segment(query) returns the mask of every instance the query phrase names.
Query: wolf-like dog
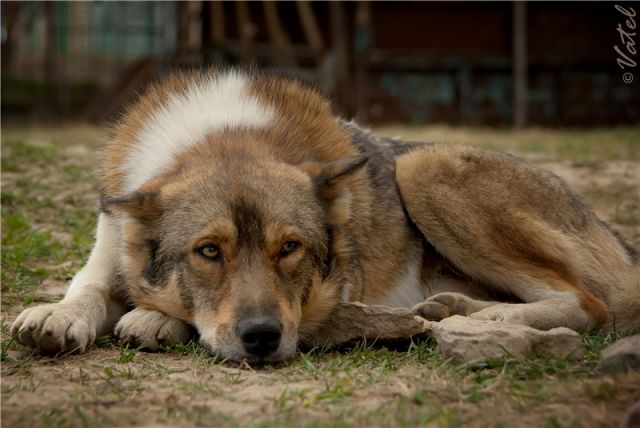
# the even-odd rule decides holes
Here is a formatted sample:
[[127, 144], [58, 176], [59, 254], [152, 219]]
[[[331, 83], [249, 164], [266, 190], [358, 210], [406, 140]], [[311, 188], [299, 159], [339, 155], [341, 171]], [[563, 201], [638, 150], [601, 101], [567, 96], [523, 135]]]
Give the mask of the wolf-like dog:
[[201, 344], [214, 354], [235, 361], [279, 361], [294, 357], [299, 343], [323, 325], [339, 302], [350, 301], [409, 308], [433, 321], [455, 314], [520, 323], [541, 329], [563, 326], [579, 331], [615, 327], [622, 331], [640, 326], [640, 290], [637, 253], [588, 208], [582, 199], [555, 175], [508, 154], [452, 145], [404, 142], [379, 137], [334, 115], [326, 98], [296, 80], [241, 70], [179, 72], [150, 87], [123, 115], [101, 157], [101, 204], [95, 245], [86, 265], [76, 274], [62, 302], [27, 308], [12, 325], [12, 333], [20, 343], [44, 353], [84, 352], [97, 336], [113, 332], [123, 340], [156, 348], [167, 342], [187, 340], [197, 331]]

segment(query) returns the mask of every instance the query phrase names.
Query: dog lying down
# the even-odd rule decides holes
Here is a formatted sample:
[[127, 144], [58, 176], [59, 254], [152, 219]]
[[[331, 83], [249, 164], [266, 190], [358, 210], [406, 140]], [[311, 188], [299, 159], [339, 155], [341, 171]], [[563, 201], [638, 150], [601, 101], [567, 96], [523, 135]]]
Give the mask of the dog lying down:
[[437, 320], [456, 314], [478, 319], [506, 321], [547, 329], [562, 326], [579, 331], [616, 327], [620, 331], [640, 327], [640, 293], [638, 257], [634, 250], [593, 213], [560, 178], [510, 155], [461, 146], [413, 143], [380, 138], [334, 115], [327, 100], [294, 80], [234, 70], [176, 74], [151, 87], [127, 110], [101, 155], [101, 205], [94, 248], [85, 267], [78, 272], [61, 302], [26, 309], [13, 324], [12, 333], [20, 343], [44, 353], [85, 351], [96, 336], [113, 332], [124, 340], [153, 347], [164, 341], [189, 340], [195, 326], [201, 344], [214, 354], [235, 361], [281, 361], [295, 356], [298, 342], [314, 337], [341, 301], [409, 308], [426, 319]]

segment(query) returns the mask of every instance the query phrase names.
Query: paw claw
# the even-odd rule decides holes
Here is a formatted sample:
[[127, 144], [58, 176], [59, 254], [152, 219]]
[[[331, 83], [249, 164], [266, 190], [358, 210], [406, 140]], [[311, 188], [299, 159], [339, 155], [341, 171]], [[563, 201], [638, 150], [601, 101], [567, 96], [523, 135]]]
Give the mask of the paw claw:
[[95, 337], [95, 327], [90, 326], [82, 317], [82, 309], [67, 303], [44, 305], [26, 309], [16, 320], [12, 326], [11, 331], [12, 335], [18, 342], [39, 352], [49, 354], [79, 350], [82, 352], [90, 345]]

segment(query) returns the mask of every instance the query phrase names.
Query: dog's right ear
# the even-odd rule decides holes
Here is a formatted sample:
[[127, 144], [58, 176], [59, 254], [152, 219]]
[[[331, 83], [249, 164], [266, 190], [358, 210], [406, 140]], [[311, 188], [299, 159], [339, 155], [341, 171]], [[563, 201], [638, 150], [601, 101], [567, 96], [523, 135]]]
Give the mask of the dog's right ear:
[[153, 221], [161, 215], [162, 209], [159, 192], [141, 192], [137, 191], [124, 196], [113, 198], [105, 197], [101, 198], [101, 207], [103, 211], [116, 214], [120, 213], [124, 213], [128, 214], [142, 223], [148, 223]]

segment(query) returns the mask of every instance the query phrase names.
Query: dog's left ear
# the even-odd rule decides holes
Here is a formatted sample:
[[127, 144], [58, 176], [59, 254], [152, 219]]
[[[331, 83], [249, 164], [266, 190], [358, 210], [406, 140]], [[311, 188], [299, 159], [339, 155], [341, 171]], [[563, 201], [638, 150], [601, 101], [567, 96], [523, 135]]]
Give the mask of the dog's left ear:
[[326, 162], [306, 162], [299, 166], [313, 178], [314, 185], [318, 188], [322, 188], [328, 185], [337, 184], [341, 178], [348, 176], [363, 167], [368, 162], [368, 155], [360, 154], [334, 161]]
[[306, 162], [300, 165], [300, 168], [310, 175], [313, 181], [317, 196], [322, 202], [328, 206], [328, 211], [334, 224], [340, 225], [345, 223], [350, 218], [351, 210], [352, 195], [350, 190], [345, 184], [346, 179], [366, 165], [369, 156], [363, 154], [359, 154], [335, 161], [325, 162]]
[[108, 212], [115, 213], [126, 213], [142, 223], [147, 224], [158, 218], [161, 214], [162, 210], [159, 192], [143, 192], [137, 191], [121, 197], [113, 198], [102, 198], [101, 203], [102, 209]]

